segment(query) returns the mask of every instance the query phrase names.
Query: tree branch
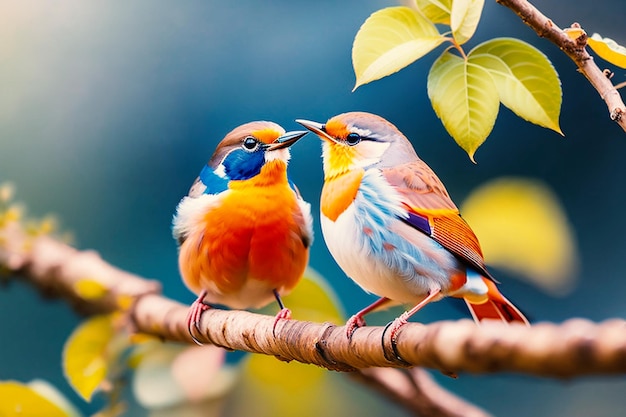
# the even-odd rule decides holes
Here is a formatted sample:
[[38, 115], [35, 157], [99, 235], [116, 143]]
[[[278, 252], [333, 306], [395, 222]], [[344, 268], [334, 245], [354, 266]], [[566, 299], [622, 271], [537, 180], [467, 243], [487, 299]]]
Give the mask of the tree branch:
[[[237, 350], [271, 355], [285, 361], [297, 361], [339, 371], [348, 371], [373, 367], [391, 367], [402, 368], [420, 366], [438, 370], [449, 375], [465, 372], [478, 373], [515, 372], [547, 377], [564, 378], [595, 374], [620, 374], [626, 372], [626, 321], [616, 319], [597, 324], [583, 319], [571, 319], [562, 324], [540, 323], [529, 327], [495, 322], [477, 326], [470, 320], [436, 322], [428, 325], [409, 323], [400, 329], [394, 349], [384, 327], [369, 326], [356, 330], [351, 341], [346, 338], [344, 327], [328, 323], [320, 324], [297, 320], [281, 321], [277, 327], [276, 336], [272, 335], [273, 317], [242, 311], [229, 311], [210, 309], [203, 314], [200, 324], [201, 332], [195, 336], [199, 341]], [[139, 331], [155, 334], [169, 340], [189, 341], [185, 320], [187, 307], [154, 295], [145, 295], [135, 305], [133, 316]]]
[[[159, 295], [161, 286], [158, 282], [142, 278], [114, 267], [104, 261], [94, 251], [79, 251], [47, 235], [36, 236], [25, 232], [18, 221], [6, 221], [0, 211], [0, 272], [20, 278], [32, 284], [46, 296], [64, 298], [78, 311], [84, 314], [93, 314], [126, 311], [131, 328], [170, 341], [193, 343], [186, 327], [186, 314], [188, 307]], [[423, 370], [419, 377], [408, 378], [414, 374], [396, 369], [368, 369], [351, 372], [356, 380], [381, 392], [393, 401], [401, 404], [415, 415], [453, 417], [464, 415], [476, 417], [488, 417], [486, 413], [439, 387]], [[214, 310], [210, 313], [224, 313], [226, 321], [239, 326], [250, 317], [254, 318], [250, 323], [254, 324], [258, 319], [263, 320], [268, 317], [244, 312], [230, 312]], [[274, 341], [281, 351], [289, 350], [290, 339], [280, 335]], [[88, 283], [86, 291], [84, 284]], [[208, 324], [215, 329], [214, 324]]]
[[[581, 319], [572, 319], [562, 324], [540, 323], [531, 327], [493, 323], [477, 326], [470, 320], [438, 322], [427, 325], [410, 323], [400, 329], [394, 346], [382, 327], [368, 326], [357, 330], [350, 342], [345, 336], [345, 328], [329, 323], [320, 324], [294, 320], [280, 320], [274, 337], [272, 330], [274, 317], [247, 312], [210, 309], [203, 314], [199, 324], [201, 332], [195, 335], [199, 341], [237, 350], [272, 355], [284, 361], [294, 360], [340, 371], [348, 371], [373, 367], [388, 367], [405, 368], [415, 366], [429, 367], [451, 375], [462, 372], [485, 373], [505, 371], [560, 378], [594, 374], [613, 374], [626, 372], [626, 321], [616, 319], [597, 324]], [[95, 312], [126, 310], [134, 326], [138, 331], [158, 336], [166, 340], [192, 342], [186, 326], [187, 306], [159, 295], [159, 284], [125, 272], [109, 265], [93, 252], [81, 252], [47, 236], [31, 238], [14, 225], [0, 228], [0, 265], [10, 272], [21, 276], [47, 292], [63, 296], [82, 311]], [[78, 289], [82, 280], [98, 282], [103, 288], [102, 295], [85, 298]]]
[[[580, 71], [597, 91], [608, 107], [610, 117], [626, 132], [626, 107], [618, 91], [606, 75], [596, 64], [585, 48], [588, 39], [585, 34], [574, 41], [550, 19], [543, 14], [539, 10], [526, 0], [496, 0], [496, 2], [512, 10], [541, 37], [544, 37], [558, 46], [577, 66]], [[578, 27], [575, 23], [572, 27]]]

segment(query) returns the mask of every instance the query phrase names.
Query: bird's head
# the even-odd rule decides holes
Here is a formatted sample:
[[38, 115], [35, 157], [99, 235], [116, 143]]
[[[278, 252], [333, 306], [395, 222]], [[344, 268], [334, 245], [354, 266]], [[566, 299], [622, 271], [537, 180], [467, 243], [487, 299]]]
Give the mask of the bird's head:
[[304, 131], [285, 132], [283, 128], [276, 123], [265, 121], [255, 121], [240, 126], [230, 131], [219, 144], [209, 161], [203, 168], [190, 190], [188, 196], [195, 197], [205, 194], [214, 194], [227, 190], [230, 180], [248, 180], [256, 177], [261, 173], [263, 168], [267, 167], [266, 172], [273, 174], [264, 180], [270, 182], [286, 180], [286, 169], [290, 156], [288, 148], [308, 132]]
[[288, 148], [307, 133], [307, 131], [298, 131], [286, 132], [282, 127], [275, 123], [266, 121], [255, 121], [240, 126], [229, 132], [219, 144], [207, 165], [219, 176], [231, 180], [244, 180], [252, 178], [259, 174], [264, 165], [271, 162], [277, 164], [285, 170], [290, 157], [290, 153]]
[[374, 114], [362, 112], [349, 112], [332, 117], [324, 124], [300, 119], [296, 121], [319, 136], [323, 141], [323, 156], [325, 177], [329, 178], [343, 174], [354, 169], [366, 169], [372, 166], [382, 167], [393, 166], [416, 159], [417, 155], [407, 138], [392, 124], [383, 118]]

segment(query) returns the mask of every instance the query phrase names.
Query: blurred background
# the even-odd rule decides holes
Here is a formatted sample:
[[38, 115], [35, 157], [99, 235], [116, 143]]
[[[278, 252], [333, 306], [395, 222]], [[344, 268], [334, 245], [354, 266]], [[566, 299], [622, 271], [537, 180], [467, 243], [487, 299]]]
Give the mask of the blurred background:
[[[561, 125], [566, 137], [527, 123], [502, 107], [492, 135], [477, 152], [475, 166], [447, 134], [431, 108], [426, 91], [426, 75], [441, 48], [395, 75], [351, 91], [355, 81], [351, 63], [351, 43], [360, 25], [373, 11], [398, 3], [380, 0], [252, 2], [131, 0], [124, 2], [61, 0], [0, 0], [0, 182], [11, 181], [31, 215], [56, 214], [64, 231], [72, 231], [78, 249], [96, 249], [110, 264], [162, 282], [165, 294], [186, 304], [195, 298], [179, 280], [176, 246], [169, 230], [174, 209], [225, 134], [240, 123], [263, 119], [275, 121], [288, 130], [300, 128], [293, 120], [299, 118], [321, 121], [343, 111], [361, 110], [376, 113], [390, 120], [409, 137], [422, 158], [436, 171], [459, 206], [474, 188], [502, 175], [541, 179], [561, 202], [576, 238], [579, 266], [566, 290], [556, 295], [503, 270], [495, 270], [503, 292], [536, 321], [562, 321], [575, 316], [598, 320], [625, 316], [626, 228], [624, 184], [626, 180], [626, 134], [609, 120], [605, 104], [568, 58], [549, 42], [539, 38], [509, 10], [487, 0], [481, 24], [467, 48], [499, 35], [518, 37], [543, 50], [559, 72], [564, 92]], [[515, 375], [462, 375], [456, 380], [434, 374], [443, 386], [500, 416], [613, 416], [626, 409], [626, 381], [623, 377], [591, 378], [563, 381]], [[43, 301], [32, 288], [16, 282], [0, 290], [0, 380], [44, 378], [56, 386], [86, 414], [98, 409], [77, 397], [63, 378], [60, 361], [63, 342], [80, 320], [62, 301]], [[319, 140], [311, 134], [292, 148], [291, 176], [314, 209], [316, 237], [310, 263], [333, 287], [349, 315], [373, 300], [343, 275], [326, 250], [317, 221], [322, 177]], [[563, 28], [578, 20], [588, 33], [598, 32], [626, 45], [626, 4], [621, 0], [578, 1], [536, 0], [536, 6]], [[453, 301], [443, 301], [427, 307], [414, 318], [422, 322], [469, 317]], [[346, 398], [368, 398], [371, 414], [405, 415], [397, 408], [346, 382]], [[626, 71], [614, 67], [616, 83], [626, 80]], [[385, 324], [391, 316], [371, 320], [372, 324]]]

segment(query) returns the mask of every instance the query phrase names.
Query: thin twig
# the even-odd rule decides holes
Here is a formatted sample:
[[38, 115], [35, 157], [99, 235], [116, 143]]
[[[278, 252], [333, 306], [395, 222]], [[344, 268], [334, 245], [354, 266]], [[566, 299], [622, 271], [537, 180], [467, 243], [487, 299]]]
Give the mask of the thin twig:
[[572, 39], [550, 19], [543, 14], [534, 6], [526, 0], [496, 0], [496, 2], [512, 10], [541, 37], [545, 37], [559, 47], [577, 66], [579, 70], [588, 80], [605, 102], [609, 111], [609, 117], [619, 125], [626, 132], [626, 107], [618, 91], [604, 73], [596, 64], [592, 56], [586, 51], [586, 34], [575, 40]]
[[487, 412], [449, 392], [437, 385], [427, 371], [420, 368], [412, 368], [407, 370], [387, 368], [367, 368], [351, 374], [353, 378], [363, 383], [393, 399], [395, 403], [402, 404], [408, 409], [416, 411], [417, 415], [425, 417], [433, 416], [466, 417], [490, 417]]

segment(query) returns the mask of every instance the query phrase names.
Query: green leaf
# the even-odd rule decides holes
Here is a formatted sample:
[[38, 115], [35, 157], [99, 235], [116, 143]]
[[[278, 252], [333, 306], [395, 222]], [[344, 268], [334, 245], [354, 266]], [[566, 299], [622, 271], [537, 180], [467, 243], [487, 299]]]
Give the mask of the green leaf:
[[474, 34], [480, 20], [484, 4], [484, 0], [453, 0], [450, 19], [450, 24], [453, 36], [456, 42], [461, 45], [468, 41]]
[[493, 128], [499, 109], [499, 101], [498, 92], [492, 78], [486, 70], [446, 51], [434, 63], [428, 75], [428, 94], [434, 110], [448, 132], [455, 140], [468, 154], [471, 160], [474, 161], [474, 153], [487, 137]]
[[393, 7], [380, 10], [372, 14], [363, 24], [355, 37], [352, 52], [352, 58], [356, 79], [355, 89], [360, 86], [394, 73], [405, 67], [434, 49], [445, 40], [434, 25], [418, 11], [407, 7]]
[[626, 48], [609, 38], [601, 38], [603, 37], [595, 32], [587, 41], [592, 50], [599, 56], [605, 60], [621, 68], [626, 69]]
[[65, 343], [63, 354], [63, 370], [68, 381], [77, 393], [87, 401], [90, 401], [93, 394], [106, 377], [108, 368], [107, 355], [108, 346], [114, 335], [114, 330], [111, 315], [91, 317], [76, 328]]
[[416, 0], [416, 6], [431, 22], [436, 23], [450, 25], [450, 16], [451, 10], [452, 0]]
[[484, 68], [490, 73], [498, 90], [501, 102], [520, 117], [528, 121], [553, 130], [562, 134], [559, 124], [559, 120], [562, 97], [561, 87], [558, 75], [547, 57], [534, 47], [518, 39], [506, 38], [498, 38], [486, 42], [473, 49], [468, 55], [468, 61]]
[[530, 179], [510, 177], [495, 179], [474, 190], [461, 206], [461, 212], [464, 218], [472, 227], [480, 241], [486, 261], [489, 264], [515, 273], [553, 295], [562, 295], [573, 288], [578, 256], [574, 234], [565, 212], [556, 195], [542, 182]]
[[69, 417], [68, 412], [43, 395], [39, 394], [35, 389], [21, 383], [14, 381], [2, 381], [0, 384], [0, 416], [23, 416], [27, 417], [36, 416], [59, 417]]

